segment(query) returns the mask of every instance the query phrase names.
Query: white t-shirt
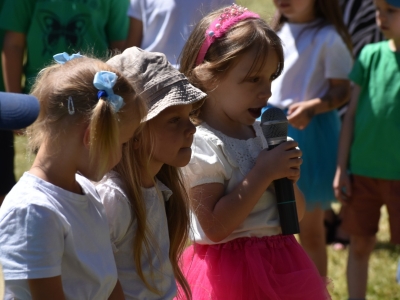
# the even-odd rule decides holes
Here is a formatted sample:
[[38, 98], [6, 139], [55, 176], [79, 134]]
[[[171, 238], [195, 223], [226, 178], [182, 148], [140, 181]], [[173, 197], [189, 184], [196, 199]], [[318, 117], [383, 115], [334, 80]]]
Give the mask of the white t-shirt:
[[328, 79], [347, 79], [352, 68], [353, 62], [351, 54], [342, 39], [332, 26], [326, 26], [320, 29], [304, 29], [311, 24], [305, 24], [285, 23], [277, 35], [282, 39], [284, 54], [284, 69], [281, 75], [277, 79], [273, 81], [271, 89], [272, 95], [268, 103], [283, 109], [289, 107], [291, 104], [304, 101], [323, 96], [327, 93], [329, 86]]
[[65, 190], [26, 172], [6, 197], [0, 209], [0, 260], [3, 266], [6, 289], [5, 299], [32, 299], [27, 279], [55, 277], [61, 275], [63, 288], [66, 299], [107, 299], [115, 287], [117, 280], [117, 273], [108, 232], [109, 230], [103, 206], [100, 202], [96, 190], [90, 181], [80, 175], [76, 175], [76, 179], [82, 188], [84, 195], [76, 194]]
[[148, 219], [148, 225], [152, 234], [150, 241], [154, 241], [156, 246], [151, 248], [151, 260], [153, 268], [153, 277], [150, 276], [150, 265], [145, 253], [142, 256], [142, 270], [148, 282], [159, 290], [160, 295], [155, 294], [148, 289], [138, 275], [136, 269], [133, 256], [133, 242], [137, 226], [136, 219], [132, 219], [131, 206], [125, 186], [118, 173], [112, 171], [106, 175], [96, 187], [99, 193], [105, 208], [110, 228], [111, 241], [113, 245], [114, 255], [117, 267], [119, 280], [122, 286], [126, 299], [148, 300], [155, 299], [172, 299], [176, 294], [177, 288], [171, 263], [169, 257], [169, 237], [167, 219], [165, 208], [165, 203], [172, 193], [165, 185], [158, 181], [156, 187], [146, 189], [142, 188], [143, 197], [146, 207], [146, 211]]
[[232, 4], [233, 0], [130, 0], [130, 7], [128, 11], [128, 16], [142, 21], [143, 25], [143, 36], [140, 48], [148, 51], [164, 53], [170, 63], [176, 66], [178, 65], [178, 59], [183, 47], [195, 25], [204, 16], [215, 9]]
[[[226, 194], [230, 193], [244, 178], [254, 166], [257, 158], [261, 150], [268, 147], [267, 142], [264, 137], [259, 122], [255, 122], [253, 126], [257, 137], [246, 140], [241, 140], [229, 137], [204, 123], [197, 127], [192, 146], [192, 156], [189, 164], [183, 169], [190, 187], [210, 183], [220, 183], [224, 185]], [[237, 228], [226, 238], [218, 243], [225, 243], [231, 240], [242, 237], [259, 237], [276, 235], [281, 233], [279, 218], [275, 194], [272, 184], [263, 194], [260, 199], [244, 222]], [[200, 223], [194, 213], [192, 213], [192, 240], [200, 244], [218, 244], [208, 239], [201, 227]]]

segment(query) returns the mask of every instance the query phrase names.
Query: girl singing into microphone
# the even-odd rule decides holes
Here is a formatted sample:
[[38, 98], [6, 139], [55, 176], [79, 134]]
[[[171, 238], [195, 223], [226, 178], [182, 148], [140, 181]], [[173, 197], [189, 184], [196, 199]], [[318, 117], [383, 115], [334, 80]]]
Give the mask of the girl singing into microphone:
[[293, 236], [282, 236], [275, 195], [272, 183], [275, 179], [287, 177], [293, 181], [300, 220], [304, 210], [304, 199], [296, 183], [300, 176], [301, 152], [294, 141], [288, 141], [269, 151], [257, 119], [271, 94], [271, 82], [280, 75], [283, 67], [283, 54], [280, 40], [270, 27], [256, 14], [236, 4], [214, 12], [203, 18], [193, 31], [182, 53], [181, 70], [195, 86], [207, 93], [206, 101], [192, 118], [198, 126], [192, 147], [192, 158], [185, 170], [189, 182], [193, 225], [192, 236], [193, 244], [184, 252], [183, 271], [192, 290], [193, 299], [325, 299], [329, 298], [324, 282], [311, 261]]

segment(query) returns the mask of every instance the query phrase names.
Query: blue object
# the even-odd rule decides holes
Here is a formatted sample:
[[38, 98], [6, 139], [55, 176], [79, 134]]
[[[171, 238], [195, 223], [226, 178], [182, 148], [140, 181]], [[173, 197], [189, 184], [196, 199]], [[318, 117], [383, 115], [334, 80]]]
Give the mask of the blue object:
[[400, 284], [400, 260], [399, 260], [397, 272], [397, 276], [396, 279], [398, 284]]
[[28, 126], [33, 123], [36, 119], [39, 113], [40, 107], [38, 100], [34, 96], [23, 94], [0, 92], [0, 129], [5, 130], [15, 130], [24, 128]]
[[64, 52], [63, 53], [59, 53], [54, 55], [53, 57], [56, 62], [60, 64], [63, 64], [67, 62], [68, 61], [72, 60], [76, 58], [81, 58], [83, 57], [79, 52], [75, 54], [69, 55], [68, 53]]
[[99, 93], [104, 96], [107, 95], [105, 98], [114, 108], [115, 112], [117, 112], [123, 107], [124, 103], [123, 98], [118, 95], [114, 94], [113, 88], [115, 84], [118, 77], [115, 73], [107, 71], [101, 71], [96, 73], [93, 82], [94, 86], [99, 90], [98, 96], [99, 98]]
[[400, 8], [400, 0], [386, 0], [387, 4], [388, 4], [392, 6]]

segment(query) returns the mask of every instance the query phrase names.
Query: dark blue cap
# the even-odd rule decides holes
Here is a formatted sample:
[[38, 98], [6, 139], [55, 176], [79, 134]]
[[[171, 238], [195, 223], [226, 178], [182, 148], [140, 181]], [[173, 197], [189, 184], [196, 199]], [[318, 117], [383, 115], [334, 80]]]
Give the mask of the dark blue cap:
[[34, 122], [38, 116], [40, 108], [39, 102], [36, 97], [29, 95], [12, 93], [0, 92], [0, 129], [5, 130], [15, 130], [24, 128], [28, 126]]

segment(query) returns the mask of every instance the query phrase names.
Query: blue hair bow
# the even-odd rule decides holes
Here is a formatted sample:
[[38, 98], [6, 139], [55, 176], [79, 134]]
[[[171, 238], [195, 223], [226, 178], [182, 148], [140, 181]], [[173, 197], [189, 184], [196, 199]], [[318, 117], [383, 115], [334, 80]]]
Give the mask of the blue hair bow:
[[94, 85], [99, 91], [97, 95], [99, 99], [104, 96], [110, 104], [114, 107], [115, 112], [117, 112], [124, 106], [124, 102], [122, 97], [118, 95], [114, 94], [113, 88], [115, 84], [118, 77], [115, 73], [107, 71], [101, 71], [96, 73], [93, 82]]
[[63, 64], [67, 62], [68, 61], [72, 60], [76, 58], [80, 58], [85, 56], [80, 55], [80, 53], [79, 52], [75, 54], [69, 55], [68, 53], [64, 52], [63, 53], [59, 53], [54, 55], [53, 57], [56, 62], [60, 64]]

